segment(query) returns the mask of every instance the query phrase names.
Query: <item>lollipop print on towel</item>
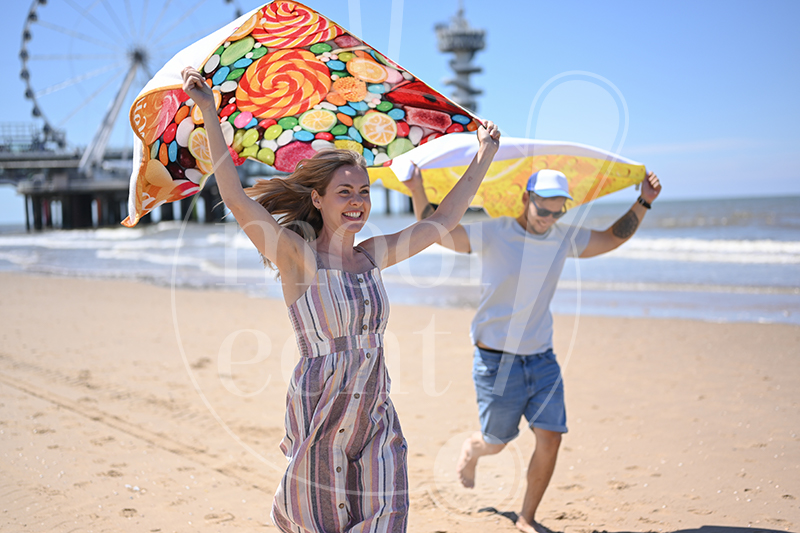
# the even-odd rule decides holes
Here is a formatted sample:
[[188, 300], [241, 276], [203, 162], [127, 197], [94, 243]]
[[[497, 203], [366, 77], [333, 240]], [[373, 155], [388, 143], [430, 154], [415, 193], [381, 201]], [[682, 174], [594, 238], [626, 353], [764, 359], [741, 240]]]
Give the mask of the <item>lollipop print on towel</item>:
[[[393, 158], [444, 134], [477, 130], [477, 119], [388, 58], [325, 17], [300, 3], [277, 0], [242, 17], [223, 35], [220, 30], [181, 53], [183, 61], [169, 62], [162, 70], [178, 73], [185, 65], [188, 50], [217, 98], [218, 116], [234, 162], [241, 164], [250, 157], [283, 172], [292, 172], [299, 161], [327, 148], [346, 148], [362, 154], [370, 167], [388, 166]], [[174, 79], [160, 72], [136, 100], [131, 111], [131, 124], [142, 146], [139, 170], [131, 177], [136, 195], [131, 201], [131, 214], [124, 224], [133, 226], [142, 215], [165, 202], [177, 200], [197, 192], [203, 177], [212, 171], [201, 115], [179, 86], [158, 83], [159, 78]]]

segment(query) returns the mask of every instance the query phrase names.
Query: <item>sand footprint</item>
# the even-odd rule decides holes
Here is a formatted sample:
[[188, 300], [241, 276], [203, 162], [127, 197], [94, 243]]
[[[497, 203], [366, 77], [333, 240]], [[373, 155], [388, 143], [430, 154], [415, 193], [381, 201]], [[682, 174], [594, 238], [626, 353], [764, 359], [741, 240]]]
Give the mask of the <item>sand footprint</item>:
[[561, 511], [552, 515], [551, 518], [554, 520], [578, 520], [585, 521], [589, 516], [581, 511], [575, 510], [571, 510], [569, 511]]
[[624, 490], [634, 486], [621, 481], [608, 481], [608, 485], [612, 488], [616, 490]]
[[572, 492], [573, 491], [579, 491], [584, 490], [583, 486], [579, 484], [569, 484], [571, 485], [566, 485], [557, 487], [559, 490]]
[[211, 523], [217, 524], [234, 520], [235, 516], [230, 513], [217, 514], [215, 513], [211, 513], [204, 516], [204, 520]]

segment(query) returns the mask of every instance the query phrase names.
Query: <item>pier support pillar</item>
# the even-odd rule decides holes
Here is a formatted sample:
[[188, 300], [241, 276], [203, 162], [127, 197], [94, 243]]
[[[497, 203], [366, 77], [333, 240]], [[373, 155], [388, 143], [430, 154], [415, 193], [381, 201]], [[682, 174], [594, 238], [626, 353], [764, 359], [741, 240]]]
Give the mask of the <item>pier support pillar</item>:
[[[200, 193], [205, 205], [205, 222], [208, 223], [222, 222], [225, 212], [225, 208], [220, 196], [218, 187], [215, 181], [209, 181]], [[215, 178], [213, 177], [208, 180], [215, 180]]]
[[192, 206], [194, 198], [190, 197], [188, 198], [184, 198], [179, 201], [181, 216], [181, 220], [186, 222], [187, 218], [187, 214], [189, 214], [188, 220], [193, 221], [197, 221], [196, 211], [192, 211]]
[[69, 219], [69, 229], [90, 228], [93, 226], [92, 215], [92, 203], [93, 199], [92, 195], [86, 194], [76, 194], [66, 198], [65, 206], [70, 204], [70, 213], [68, 217], [65, 215], [65, 225]]
[[42, 198], [39, 196], [32, 196], [31, 198], [33, 219], [33, 226], [34, 230], [41, 231], [44, 227], [43, 221], [42, 202]]
[[30, 208], [29, 204], [31, 200], [30, 196], [25, 195], [25, 219], [26, 231], [29, 232], [31, 228], [30, 217]]
[[104, 200], [108, 203], [108, 218], [107, 223], [110, 225], [118, 225], [122, 221], [121, 210], [121, 203], [117, 198], [113, 197], [108, 197]]
[[160, 221], [174, 221], [174, 212], [172, 203], [166, 203], [159, 207], [161, 216]]

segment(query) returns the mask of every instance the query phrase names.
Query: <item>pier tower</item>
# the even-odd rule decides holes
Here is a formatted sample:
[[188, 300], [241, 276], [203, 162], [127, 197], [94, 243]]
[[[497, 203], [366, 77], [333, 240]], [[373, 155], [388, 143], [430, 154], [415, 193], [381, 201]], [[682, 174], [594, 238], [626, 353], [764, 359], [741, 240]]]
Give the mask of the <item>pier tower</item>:
[[485, 47], [485, 30], [470, 27], [464, 16], [463, 0], [459, 5], [458, 13], [451, 19], [450, 25], [440, 24], [435, 25], [438, 42], [438, 47], [441, 52], [452, 53], [456, 56], [449, 63], [455, 74], [455, 78], [447, 79], [443, 83], [455, 87], [451, 97], [458, 104], [472, 111], [477, 111], [476, 96], [482, 94], [481, 90], [473, 87], [470, 83], [470, 74], [482, 72], [482, 68], [472, 64], [473, 56]]

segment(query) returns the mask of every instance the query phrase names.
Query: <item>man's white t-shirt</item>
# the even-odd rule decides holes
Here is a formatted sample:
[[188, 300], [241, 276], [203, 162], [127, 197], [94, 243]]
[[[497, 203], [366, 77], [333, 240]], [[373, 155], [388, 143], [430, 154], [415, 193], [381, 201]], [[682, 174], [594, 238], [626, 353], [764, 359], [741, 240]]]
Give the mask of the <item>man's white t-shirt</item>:
[[480, 304], [471, 326], [472, 343], [480, 342], [491, 349], [522, 355], [541, 353], [553, 347], [552, 341], [553, 323], [550, 304], [567, 257], [578, 257], [588, 244], [592, 230], [555, 223], [545, 234], [539, 235], [525, 231], [514, 218], [502, 217], [482, 222], [464, 225], [468, 235], [472, 253], [480, 254], [482, 263]]

